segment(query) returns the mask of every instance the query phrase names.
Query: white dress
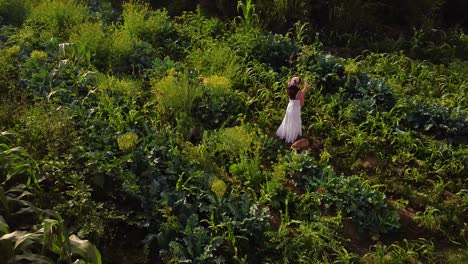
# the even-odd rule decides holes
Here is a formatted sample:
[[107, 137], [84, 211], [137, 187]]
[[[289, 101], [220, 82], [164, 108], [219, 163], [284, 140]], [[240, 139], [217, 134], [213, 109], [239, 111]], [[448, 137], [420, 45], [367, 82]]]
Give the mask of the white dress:
[[276, 132], [276, 135], [283, 139], [285, 139], [287, 143], [292, 143], [296, 140], [298, 136], [302, 136], [302, 128], [301, 113], [301, 109], [300, 100], [292, 100], [290, 99], [287, 107], [285, 116], [280, 126]]

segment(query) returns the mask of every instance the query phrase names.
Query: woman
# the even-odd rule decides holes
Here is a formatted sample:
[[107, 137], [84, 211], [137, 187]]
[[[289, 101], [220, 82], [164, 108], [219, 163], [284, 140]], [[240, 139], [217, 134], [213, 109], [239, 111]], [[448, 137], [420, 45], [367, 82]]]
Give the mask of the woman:
[[287, 143], [293, 143], [297, 138], [297, 137], [302, 135], [301, 107], [304, 105], [305, 92], [306, 93], [308, 89], [307, 81], [304, 82], [304, 86], [302, 90], [299, 89], [302, 85], [301, 79], [298, 77], [293, 77], [287, 86], [287, 94], [289, 98], [289, 103], [287, 107], [285, 116], [281, 124], [276, 133], [276, 135], [283, 139], [285, 139]]

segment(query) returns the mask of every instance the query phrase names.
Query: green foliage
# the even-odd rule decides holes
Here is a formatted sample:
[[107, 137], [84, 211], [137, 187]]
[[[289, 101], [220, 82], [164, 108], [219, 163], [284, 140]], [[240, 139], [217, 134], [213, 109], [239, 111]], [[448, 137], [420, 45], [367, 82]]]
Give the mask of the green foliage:
[[125, 100], [130, 99], [136, 98], [140, 95], [142, 91], [140, 83], [136, 81], [129, 79], [120, 79], [116, 77], [112, 76], [100, 76], [97, 92], [103, 98], [112, 97]]
[[282, 35], [270, 33], [271, 32], [262, 32], [256, 29], [247, 29], [239, 28], [235, 33], [228, 36], [227, 39], [227, 43], [241, 56], [248, 57], [252, 60], [257, 60], [276, 70], [280, 70], [284, 66], [290, 66], [290, 65], [295, 57], [299, 53], [300, 49], [297, 45], [293, 44], [290, 39]]
[[[196, 13], [187, 12], [175, 17], [186, 7], [194, 11], [195, 1], [83, 1], [61, 0], [21, 1], [0, 0], [0, 23], [7, 23], [0, 32], [0, 127], [16, 131], [22, 148], [10, 148], [16, 141], [9, 132], [0, 134], [0, 255], [22, 262], [44, 261], [49, 263], [100, 262], [98, 252], [87, 242], [76, 239], [68, 230], [98, 245], [106, 263], [262, 263], [445, 262], [463, 259], [464, 254], [447, 255], [446, 244], [403, 240], [412, 236], [406, 230], [415, 223], [426, 232], [425, 236], [453, 242], [453, 247], [461, 250], [466, 242], [466, 178], [468, 163], [466, 144], [467, 62], [455, 60], [466, 55], [466, 35], [459, 30], [437, 30], [440, 0], [424, 0], [408, 3], [373, 1], [329, 1], [263, 0], [238, 2], [225, 0], [200, 1]], [[284, 115], [286, 100], [284, 88], [291, 75], [298, 75], [312, 85], [302, 109], [303, 134], [312, 145], [300, 154], [273, 134]], [[349, 226], [341, 226], [343, 216], [355, 223], [359, 236], [380, 234], [381, 241], [399, 240], [388, 247], [379, 242], [366, 253], [352, 233], [345, 243]], [[401, 16], [414, 30], [397, 25], [394, 14]], [[205, 17], [204, 12], [223, 14], [225, 20]], [[378, 54], [361, 50], [366, 49], [401, 53]], [[396, 237], [400, 220], [394, 205], [400, 209], [402, 229]], [[60, 215], [39, 208], [54, 208]]]
[[232, 164], [229, 168], [230, 173], [244, 184], [248, 186], [252, 186], [254, 189], [258, 189], [261, 184], [262, 184], [264, 180], [264, 176], [263, 176], [257, 161], [245, 159], [240, 162], [235, 164]]
[[199, 97], [203, 94], [199, 84], [195, 80], [191, 79], [187, 73], [179, 74], [171, 70], [168, 75], [160, 80], [152, 80], [152, 91], [156, 99], [156, 107], [158, 110], [161, 121], [169, 122], [171, 124], [175, 124], [178, 132], [188, 139], [196, 135], [198, 133], [194, 130], [193, 123], [193, 118], [190, 114]]
[[245, 113], [245, 103], [242, 94], [232, 89], [232, 85], [230, 80], [224, 77], [215, 75], [204, 78], [202, 92], [201, 96], [196, 99], [193, 105], [191, 113], [195, 120], [201, 123], [201, 127], [209, 129], [216, 129], [222, 127], [235, 125], [239, 116]]
[[176, 72], [172, 72], [162, 79], [153, 81], [153, 92], [156, 96], [158, 107], [162, 114], [171, 117], [175, 117], [179, 115], [188, 114], [192, 108], [194, 102], [201, 94], [199, 86], [191, 81], [188, 75], [184, 74], [178, 76]]
[[288, 165], [288, 173], [303, 191], [316, 191], [320, 190], [320, 201], [326, 208], [331, 207], [335, 207], [342, 212], [344, 216], [351, 216], [353, 221], [362, 229], [374, 233], [386, 233], [394, 230], [399, 227], [399, 218], [397, 212], [388, 206], [385, 200], [385, 194], [377, 190], [377, 186], [373, 186], [368, 183], [357, 176], [345, 177], [341, 176], [337, 176], [331, 168], [318, 163], [307, 154], [293, 154], [287, 157]]
[[347, 82], [345, 83], [343, 96], [345, 99], [362, 98], [371, 98], [375, 100], [375, 104], [378, 106], [380, 111], [387, 111], [391, 109], [395, 104], [395, 99], [393, 93], [393, 89], [382, 79], [372, 79], [368, 77], [366, 73], [361, 73], [356, 76], [350, 75], [347, 76]]
[[129, 132], [124, 134], [123, 134], [118, 137], [117, 140], [120, 151], [121, 150], [125, 151], [131, 149], [136, 146], [136, 145], [138, 141], [138, 135], [134, 134], [136, 133]]
[[[108, 62], [106, 66], [116, 73], [121, 72], [127, 72], [131, 70], [132, 65], [130, 60], [132, 56], [141, 43], [141, 41], [137, 38], [132, 37], [129, 32], [114, 27], [110, 32], [109, 41], [106, 41], [102, 57], [107, 58]], [[152, 49], [144, 52], [152, 52]]]
[[223, 180], [218, 179], [214, 179], [211, 185], [211, 189], [215, 194], [218, 199], [222, 199], [226, 191], [226, 185]]
[[203, 136], [202, 147], [206, 148], [216, 160], [225, 163], [231, 161], [239, 161], [249, 153], [253, 153], [251, 148], [253, 140], [253, 133], [249, 132], [246, 127], [242, 126], [237, 126], [235, 127], [226, 128], [210, 133], [205, 133]]
[[468, 41], [463, 33], [457, 30], [453, 30], [445, 31], [443, 30], [423, 27], [423, 28], [417, 30], [413, 28], [414, 32], [412, 37], [405, 43], [408, 56], [417, 59], [426, 59], [436, 63], [448, 63], [453, 61], [457, 58], [462, 60], [466, 60], [466, 53], [468, 50]]
[[104, 32], [102, 23], [98, 21], [99, 22], [88, 22], [82, 23], [73, 28], [70, 34], [70, 43], [76, 43], [80, 46], [84, 47], [89, 51], [93, 59], [97, 57], [102, 60], [102, 53], [106, 51], [103, 50], [104, 44], [103, 46], [103, 41], [106, 37], [106, 34]]
[[457, 108], [451, 110], [446, 107], [441, 106], [437, 104], [428, 105], [419, 103], [421, 104], [416, 104], [415, 108], [412, 112], [408, 113], [408, 126], [418, 131], [439, 137], [445, 137], [464, 136], [468, 135], [468, 116], [464, 114], [464, 112]]
[[337, 92], [339, 87], [343, 85], [345, 81], [345, 76], [344, 67], [338, 58], [333, 56], [329, 54], [313, 54], [306, 53], [298, 58], [298, 69], [306, 74], [310, 75], [315, 72], [316, 76], [317, 87], [322, 89], [326, 93], [333, 93]]
[[370, 248], [370, 252], [366, 254], [363, 258], [363, 263], [392, 263], [419, 262], [423, 261], [427, 263], [435, 263], [435, 259], [434, 244], [431, 242], [424, 239], [409, 241], [405, 239], [401, 243], [395, 243], [388, 246], [384, 245], [375, 245]]
[[363, 228], [373, 233], [386, 233], [399, 228], [399, 217], [396, 211], [388, 206], [385, 200], [385, 195], [381, 192], [377, 190], [375, 186], [372, 186], [367, 183], [362, 181], [359, 177], [350, 177], [335, 185], [331, 182], [330, 185], [324, 185], [327, 191], [331, 192], [338, 197], [336, 198], [331, 198], [330, 202], [335, 203], [338, 208], [342, 211], [344, 215], [351, 216], [354, 222]]
[[9, 24], [19, 26], [25, 21], [29, 14], [32, 5], [30, 0], [0, 0], [0, 24]]
[[20, 50], [20, 46], [14, 46], [9, 48], [3, 49], [0, 52], [0, 63], [3, 65], [0, 70], [0, 92], [2, 95], [11, 96], [19, 93], [16, 91], [19, 73], [17, 66], [19, 62], [18, 57]]
[[252, 0], [246, 0], [246, 2], [238, 1], [237, 7], [237, 11], [243, 16], [239, 17], [242, 21], [242, 25], [247, 28], [254, 27], [258, 24], [258, 17], [256, 13], [256, 8], [254, 4], [253, 5]]
[[170, 35], [173, 31], [173, 24], [166, 12], [167, 11], [161, 10], [154, 11], [150, 9], [148, 4], [137, 1], [130, 1], [123, 4], [123, 10], [122, 17], [124, 21], [122, 29], [130, 34], [131, 37], [138, 38], [143, 41], [148, 42], [156, 48], [160, 48], [166, 41], [169, 41]]
[[85, 5], [74, 0], [44, 0], [32, 6], [31, 13], [25, 22], [23, 28], [19, 33], [19, 37], [22, 43], [36, 47], [49, 47], [57, 45], [58, 43], [67, 41], [74, 27], [81, 24], [87, 20], [88, 9]]
[[[66, 229], [64, 221], [57, 212], [49, 210], [43, 210], [37, 207], [30, 201], [32, 194], [39, 190], [36, 174], [38, 170], [36, 162], [30, 158], [26, 151], [20, 147], [9, 148], [7, 144], [9, 133], [3, 132], [0, 135], [1, 148], [0, 157], [0, 168], [6, 168], [0, 172], [5, 173], [7, 177], [0, 188], [0, 235], [0, 250], [3, 259], [9, 262], [26, 260], [31, 262], [52, 263], [71, 263], [73, 254], [75, 259], [80, 259], [89, 263], [101, 264], [101, 255], [94, 245], [73, 235], [69, 235]], [[28, 176], [26, 181], [20, 179], [13, 183], [10, 179], [19, 175], [24, 175]]]
[[282, 66], [290, 64], [292, 59], [299, 53], [299, 47], [295, 45], [287, 38], [281, 35], [277, 34], [270, 34], [260, 34], [257, 36], [255, 46], [252, 47], [252, 56], [258, 60], [270, 66], [274, 69], [281, 69]]
[[345, 250], [336, 231], [339, 229], [341, 220], [340, 216], [334, 217], [322, 217], [310, 222], [306, 222], [286, 219], [284, 215], [281, 224], [277, 232], [267, 232], [269, 250], [273, 250], [275, 257], [267, 260], [276, 263], [332, 263], [335, 256], [339, 255]]
[[[138, 1], [131, 1], [124, 3], [122, 16], [123, 20], [123, 24], [110, 26], [110, 35], [105, 36], [111, 40], [105, 42], [104, 45], [97, 55], [100, 68], [110, 68], [113, 72], [120, 73], [118, 72], [141, 71], [151, 67], [151, 64], [158, 54], [172, 55], [172, 53], [177, 54], [178, 47], [174, 45], [173, 39], [177, 38], [173, 24], [166, 12], [161, 10], [155, 11], [151, 10], [148, 5]], [[103, 65], [102, 63], [108, 61]]]
[[42, 158], [46, 156], [57, 156], [62, 154], [68, 150], [72, 146], [79, 142], [79, 135], [71, 116], [65, 109], [56, 109], [51, 105], [44, 103], [32, 107], [23, 114], [15, 128], [20, 135], [20, 143], [36, 158]]
[[204, 49], [195, 49], [189, 54], [187, 59], [188, 63], [196, 72], [202, 76], [210, 76], [214, 75], [223, 76], [236, 83], [237, 78], [239, 73], [242, 69], [242, 60], [231, 48], [226, 45], [216, 44], [205, 47]]
[[[2, 165], [0, 169], [2, 186], [12, 186], [12, 184], [17, 184], [25, 181], [27, 185], [37, 184], [38, 182], [36, 175], [38, 168], [37, 164], [31, 157], [25, 149], [21, 147], [12, 148], [8, 146], [16, 135], [8, 132], [2, 132], [0, 135], [0, 161]], [[2, 202], [5, 207], [4, 209], [8, 214], [9, 210], [7, 204], [6, 206], [7, 200]]]
[[[206, 43], [208, 43], [214, 39], [220, 37], [224, 33], [226, 26], [221, 20], [215, 17], [206, 17], [199, 14], [188, 13], [184, 13], [183, 15], [177, 18], [177, 22], [174, 26], [181, 37], [183, 36], [189, 39], [190, 45], [195, 46], [201, 46]], [[189, 45], [185, 43], [181, 45]], [[184, 39], [179, 40], [183, 41]]]

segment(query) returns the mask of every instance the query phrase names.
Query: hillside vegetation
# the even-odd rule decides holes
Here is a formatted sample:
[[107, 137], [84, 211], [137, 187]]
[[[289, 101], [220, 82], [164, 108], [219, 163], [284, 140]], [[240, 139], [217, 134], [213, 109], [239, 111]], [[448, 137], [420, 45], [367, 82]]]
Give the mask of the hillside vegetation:
[[[0, 263], [467, 263], [468, 254], [468, 38], [463, 31], [464, 16], [455, 12], [464, 2], [419, 0], [395, 8], [404, 1], [391, 1], [384, 7], [379, 1], [328, 1], [334, 12], [318, 16], [319, 11], [332, 10], [324, 1], [238, 1], [198, 1], [161, 1], [152, 5], [139, 1], [0, 0]], [[288, 102], [284, 86], [295, 74], [309, 81], [312, 87], [302, 110], [303, 136], [311, 142], [311, 148], [297, 152], [275, 136]], [[402, 20], [390, 20], [403, 7]], [[392, 10], [386, 16], [378, 15], [381, 10]]]

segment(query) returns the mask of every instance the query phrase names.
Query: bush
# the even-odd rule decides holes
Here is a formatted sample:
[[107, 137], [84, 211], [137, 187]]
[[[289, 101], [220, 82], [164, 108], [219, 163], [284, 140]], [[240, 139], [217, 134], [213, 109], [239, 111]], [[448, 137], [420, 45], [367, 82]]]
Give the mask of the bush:
[[451, 138], [458, 136], [461, 137], [468, 135], [468, 116], [458, 108], [451, 109], [435, 104], [416, 103], [414, 106], [414, 110], [408, 113], [407, 121], [409, 128], [438, 137]]
[[316, 75], [316, 84], [318, 88], [322, 88], [324, 93], [336, 93], [341, 86], [345, 83], [345, 71], [344, 67], [339, 58], [336, 57], [329, 54], [310, 54], [306, 53], [298, 58], [298, 64], [297, 66], [298, 70], [308, 75]]
[[[195, 14], [191, 13], [185, 13], [181, 16], [176, 18], [177, 23], [174, 25], [180, 37], [184, 37], [188, 38], [189, 43], [182, 43], [183, 46], [201, 46], [212, 41], [217, 37], [222, 36], [225, 29], [225, 25], [222, 21], [215, 17], [209, 18]], [[185, 40], [183, 38], [179, 40], [181, 41]]]
[[108, 39], [105, 43], [104, 50], [102, 56], [98, 56], [99, 60], [103, 62], [107, 62], [107, 65], [98, 65], [106, 70], [107, 67], [115, 73], [124, 72], [128, 72], [132, 69], [132, 65], [130, 59], [137, 47], [140, 45], [141, 41], [136, 38], [132, 37], [128, 32], [120, 29], [116, 27], [110, 27], [110, 33], [107, 37]]
[[138, 97], [141, 93], [141, 84], [137, 81], [132, 80], [128, 79], [120, 79], [116, 77], [112, 76], [105, 76], [101, 75], [99, 79], [97, 87], [98, 87], [98, 94], [108, 96], [113, 98], [117, 100], [121, 99], [125, 101], [131, 101], [132, 98]]
[[356, 75], [352, 74], [347, 76], [347, 81], [344, 86], [345, 92], [344, 90], [343, 97], [344, 99], [367, 98], [373, 98], [378, 106], [380, 111], [387, 111], [391, 109], [395, 104], [395, 99], [393, 93], [393, 89], [386, 83], [384, 79], [369, 78], [366, 73], [360, 73]]
[[306, 153], [302, 154], [297, 154], [293, 153], [285, 157], [288, 164], [287, 173], [297, 184], [301, 188], [302, 192], [319, 192], [321, 196], [319, 199], [320, 203], [326, 208], [335, 208], [343, 213], [345, 217], [350, 216], [355, 223], [363, 230], [373, 233], [387, 233], [396, 229], [399, 227], [399, 218], [396, 210], [388, 206], [385, 200], [385, 194], [376, 189], [376, 187], [371, 185], [357, 176], [345, 177], [336, 175], [332, 168], [319, 163]]
[[388, 246], [379, 244], [372, 246], [371, 247], [368, 253], [366, 253], [362, 259], [364, 263], [402, 263], [415, 262], [434, 263], [435, 259], [434, 244], [430, 241], [421, 238], [417, 240], [409, 241], [405, 239], [401, 242], [394, 243]]
[[[41, 195], [43, 190], [39, 188], [37, 178], [38, 168], [37, 164], [22, 147], [9, 148], [10, 133], [0, 132], [0, 174], [10, 177], [10, 181], [1, 178], [0, 197], [0, 235], [2, 235], [0, 250], [4, 263], [22, 261], [41, 263], [71, 263], [73, 254], [73, 260], [96, 264], [101, 263], [101, 257], [99, 251], [88, 241], [80, 239], [74, 235], [68, 233], [65, 222], [59, 214], [52, 210], [44, 210], [38, 207], [37, 198], [33, 199], [33, 192], [37, 196]], [[16, 182], [11, 181], [11, 176], [15, 176]], [[27, 177], [19, 179], [18, 175]]]
[[25, 21], [29, 14], [31, 10], [32, 5], [30, 0], [0, 0], [0, 24], [3, 24], [19, 26]]
[[124, 22], [121, 30], [127, 31], [132, 36], [149, 43], [156, 48], [160, 48], [163, 47], [166, 41], [170, 41], [170, 36], [174, 31], [173, 25], [166, 11], [162, 10], [153, 11], [150, 9], [148, 4], [135, 1], [130, 1], [123, 4], [123, 10], [122, 15]]
[[212, 157], [221, 164], [228, 164], [234, 161], [239, 161], [249, 153], [252, 153], [251, 148], [254, 138], [252, 133], [242, 126], [238, 126], [236, 127], [226, 128], [210, 133], [206, 132], [204, 133], [201, 148], [205, 148]]
[[2, 49], [0, 51], [0, 65], [3, 65], [0, 68], [0, 94], [5, 95], [9, 97], [18, 93], [18, 89], [17, 85], [19, 77], [19, 72], [18, 68], [20, 47], [18, 46], [13, 46], [13, 47]]
[[245, 103], [240, 93], [237, 92], [231, 89], [231, 83], [229, 79], [218, 76], [212, 76], [205, 78], [203, 82], [204, 86], [202, 89], [202, 95], [195, 100], [191, 113], [195, 120], [200, 123], [203, 128], [212, 129], [216, 129], [225, 126], [231, 126], [235, 125], [239, 115], [245, 112]]
[[240, 163], [232, 164], [229, 168], [229, 172], [238, 179], [244, 184], [253, 188], [258, 189], [265, 179], [263, 175], [260, 170], [260, 164], [256, 160], [242, 159]]
[[196, 99], [201, 95], [201, 90], [198, 84], [191, 80], [187, 74], [178, 74], [174, 72], [170, 72], [167, 76], [160, 80], [152, 80], [152, 90], [156, 97], [157, 107], [162, 116], [166, 120], [170, 120], [184, 115], [188, 116]]
[[87, 22], [78, 25], [71, 30], [70, 38], [70, 42], [86, 47], [89, 51], [91, 55], [93, 60], [97, 57], [96, 62], [99, 63], [99, 61], [106, 61], [103, 57], [103, 46], [103, 42], [107, 37], [103, 30], [103, 26], [101, 22]]
[[292, 43], [288, 38], [278, 34], [266, 33], [265, 34], [261, 34], [256, 38], [256, 42], [253, 48], [253, 57], [261, 62], [265, 63], [277, 71], [284, 67], [291, 66], [292, 62], [299, 52], [300, 48]]
[[340, 255], [345, 251], [337, 232], [340, 226], [341, 216], [336, 217], [320, 217], [310, 222], [282, 219], [281, 225], [277, 231], [270, 231], [266, 232], [267, 241], [267, 247], [273, 257], [267, 257], [267, 260], [274, 262], [279, 261], [286, 263], [331, 263], [334, 258]]
[[20, 122], [16, 125], [15, 129], [20, 135], [20, 140], [23, 146], [36, 158], [43, 158], [46, 156], [59, 156], [70, 150], [71, 146], [77, 144], [79, 137], [78, 131], [75, 129], [75, 125], [69, 113], [63, 109], [56, 109], [51, 105], [50, 105], [44, 103], [35, 105], [25, 112], [23, 116], [20, 118]]
[[203, 76], [212, 76], [214, 75], [223, 76], [234, 82], [234, 86], [238, 80], [238, 74], [242, 69], [241, 63], [242, 59], [229, 47], [223, 44], [212, 44], [203, 49], [194, 49], [187, 57], [188, 65], [193, 68], [195, 72]]
[[48, 47], [55, 51], [58, 43], [68, 41], [73, 28], [76, 26], [81, 24], [87, 20], [88, 9], [85, 5], [74, 0], [44, 0], [35, 5], [34, 5], [31, 11], [31, 14], [25, 22], [23, 28], [19, 33], [21, 42], [34, 47]]

